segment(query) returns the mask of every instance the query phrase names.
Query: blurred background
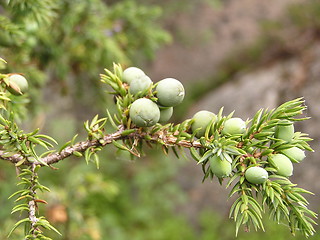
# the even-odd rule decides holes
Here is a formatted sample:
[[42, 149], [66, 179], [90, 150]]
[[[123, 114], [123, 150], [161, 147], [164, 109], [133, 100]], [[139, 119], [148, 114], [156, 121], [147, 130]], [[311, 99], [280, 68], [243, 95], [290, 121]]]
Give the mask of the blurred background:
[[[274, 108], [286, 101], [303, 96], [308, 107], [305, 115], [312, 118], [297, 125], [296, 130], [308, 133], [315, 140], [310, 143], [316, 152], [307, 154], [307, 158], [295, 167], [292, 181], [302, 187], [314, 192], [315, 196], [308, 196], [311, 209], [317, 212], [320, 208], [319, 151], [320, 130], [319, 126], [320, 114], [320, 0], [271, 0], [267, 1], [251, 0], [206, 0], [200, 1], [184, 0], [135, 0], [60, 0], [56, 1], [46, 0], [24, 1], [0, 1], [0, 54], [9, 64], [0, 66], [3, 72], [24, 73], [30, 84], [29, 102], [26, 108], [20, 108], [21, 118], [20, 123], [26, 131], [39, 127], [41, 131], [57, 139], [61, 146], [79, 132], [78, 141], [84, 138], [83, 122], [98, 114], [105, 117], [107, 108], [113, 110], [113, 101], [99, 81], [99, 75], [106, 68], [112, 69], [112, 62], [121, 63], [123, 67], [134, 66], [142, 68], [155, 83], [165, 77], [173, 77], [182, 81], [186, 89], [186, 97], [184, 103], [175, 108], [173, 122], [178, 122], [190, 117], [197, 111], [203, 109], [216, 112], [224, 105], [226, 115], [235, 109], [235, 116], [250, 118], [259, 108]], [[42, 197], [49, 203], [42, 210], [63, 236], [52, 235], [53, 239], [101, 240], [106, 239], [122, 240], [126, 239], [141, 240], [235, 239], [235, 224], [228, 216], [232, 201], [227, 200], [228, 190], [216, 181], [202, 183], [203, 172], [192, 159], [163, 155], [161, 149], [145, 149], [146, 156], [132, 161], [126, 152], [120, 152], [111, 146], [101, 151], [101, 161], [99, 170], [92, 164], [87, 165], [84, 159], [74, 158], [63, 161], [55, 166], [60, 170], [44, 169], [40, 172], [40, 180], [52, 190]], [[19, 216], [10, 214], [13, 203], [7, 199], [17, 189], [15, 169], [8, 163], [0, 161], [0, 239], [4, 239]], [[293, 238], [286, 226], [273, 223], [265, 217], [266, 232], [248, 232], [241, 231], [237, 239], [273, 239], [304, 239], [299, 235]], [[11, 239], [21, 239], [22, 229], [18, 229]], [[320, 239], [318, 233], [309, 239]]]

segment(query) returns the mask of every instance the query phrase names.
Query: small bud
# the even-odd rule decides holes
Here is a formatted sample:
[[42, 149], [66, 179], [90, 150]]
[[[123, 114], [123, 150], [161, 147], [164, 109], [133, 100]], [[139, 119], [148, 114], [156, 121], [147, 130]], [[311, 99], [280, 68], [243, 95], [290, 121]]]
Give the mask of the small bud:
[[123, 74], [122, 81], [127, 83], [130, 84], [132, 80], [137, 79], [135, 78], [139, 78], [146, 75], [145, 74], [141, 69], [140, 69], [136, 67], [130, 67], [126, 69], [123, 72]]
[[193, 122], [191, 128], [192, 132], [197, 131], [195, 130], [200, 128], [200, 130], [196, 133], [196, 137], [199, 138], [205, 135], [205, 131], [208, 125], [212, 121], [216, 121], [217, 117], [215, 114], [209, 111], [203, 110], [202, 110], [193, 115]]
[[19, 74], [11, 74], [8, 78], [8, 91], [14, 95], [18, 96], [22, 95], [27, 91], [28, 87], [28, 83], [25, 77]]
[[222, 131], [223, 134], [228, 134], [232, 135], [237, 134], [241, 134], [245, 132], [246, 128], [246, 123], [240, 118], [231, 118], [227, 120], [226, 120], [224, 124], [224, 127]]
[[251, 183], [256, 184], [261, 184], [265, 182], [268, 178], [268, 172], [264, 169], [260, 167], [254, 166], [256, 167], [251, 167], [246, 170], [245, 175], [246, 180]]
[[130, 108], [129, 113], [131, 119], [134, 124], [139, 127], [149, 127], [154, 125], [159, 121], [160, 117], [160, 111], [156, 103], [155, 104], [152, 100], [145, 98], [140, 98], [133, 102]]
[[173, 78], [166, 78], [158, 82], [158, 84], [156, 88], [157, 93], [157, 97], [160, 105], [168, 107], [173, 107], [179, 104], [183, 101], [185, 95], [185, 91], [183, 86], [181, 82]]
[[228, 177], [230, 174], [232, 170], [230, 162], [226, 161], [228, 160], [222, 160], [219, 156], [213, 155], [209, 160], [210, 164], [210, 168], [211, 170], [214, 174], [216, 176], [219, 178]]
[[274, 155], [270, 155], [268, 159], [272, 162], [275, 166], [277, 170], [277, 174], [281, 175], [282, 176], [288, 177], [293, 175], [293, 165], [289, 158], [282, 154], [272, 154]]

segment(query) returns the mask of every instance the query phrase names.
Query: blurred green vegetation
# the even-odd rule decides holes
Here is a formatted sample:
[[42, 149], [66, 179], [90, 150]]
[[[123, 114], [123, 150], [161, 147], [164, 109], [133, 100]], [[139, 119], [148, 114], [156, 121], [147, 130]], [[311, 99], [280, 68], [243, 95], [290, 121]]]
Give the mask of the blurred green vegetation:
[[[153, 57], [156, 50], [162, 45], [170, 41], [170, 35], [161, 28], [158, 20], [162, 13], [162, 9], [154, 5], [146, 6], [130, 0], [118, 1], [107, 3], [101, 0], [90, 0], [86, 1], [78, 0], [61, 0], [57, 1], [47, 0], [26, 1], [13, 0], [0, 2], [0, 54], [8, 63], [7, 72], [23, 72], [32, 86], [30, 93], [31, 100], [30, 109], [35, 110], [42, 106], [40, 102], [44, 98], [43, 94], [58, 92], [71, 97], [82, 103], [83, 107], [99, 109], [105, 102], [105, 95], [99, 81], [99, 75], [105, 67], [111, 67], [113, 62], [121, 62], [124, 66], [132, 64], [140, 64], [144, 61]], [[94, 101], [91, 96], [95, 96]]]
[[[87, 110], [101, 112], [107, 105], [104, 89], [100, 87], [98, 74], [102, 72], [104, 67], [110, 67], [113, 62], [119, 62], [125, 65], [143, 65], [145, 61], [153, 57], [156, 50], [171, 39], [169, 34], [161, 28], [160, 22], [162, 14], [167, 15], [181, 10], [181, 1], [165, 1], [165, 7], [169, 10], [163, 11], [164, 5], [156, 6], [158, 1], [141, 1], [60, 0], [56, 1], [38, 0], [32, 5], [25, 1], [11, 0], [9, 6], [4, 2], [0, 2], [0, 56], [8, 61], [6, 72], [20, 72], [25, 74], [31, 85], [31, 102], [28, 108], [30, 115], [49, 107], [43, 101], [49, 95], [67, 96], [73, 100], [70, 114], [78, 114]], [[205, 240], [214, 239], [235, 239], [234, 223], [229, 219], [216, 213], [211, 209], [205, 209], [192, 219], [183, 212], [178, 211], [179, 205], [188, 205], [188, 196], [175, 182], [175, 178], [185, 161], [164, 156], [159, 149], [152, 152], [146, 150], [151, 157], [131, 160], [127, 154], [110, 148], [105, 149], [101, 154], [101, 165], [98, 171], [93, 164], [87, 165], [83, 159], [74, 158], [61, 162], [55, 166], [59, 170], [45, 169], [39, 173], [42, 183], [50, 188], [51, 192], [42, 197], [49, 203], [43, 209], [47, 217], [62, 233], [63, 237], [52, 235], [53, 239], [66, 240], [70, 239], [89, 240], [112, 239], [116, 240], [129, 239], [137, 240], [148, 239], [156, 240], [199, 239]], [[17, 189], [15, 168], [7, 162], [0, 161], [1, 198], [0, 225], [0, 240], [5, 238], [19, 216], [10, 214], [13, 204], [8, 198]], [[256, 44], [229, 59], [222, 67], [214, 82], [219, 83], [227, 79], [241, 68], [248, 66], [261, 57], [268, 47], [281, 42], [278, 38], [267, 35]], [[319, 3], [314, 0], [304, 6], [290, 9], [292, 20], [300, 29], [313, 28], [319, 29]], [[62, 142], [71, 139], [82, 123], [68, 116], [53, 118], [54, 122], [48, 122], [47, 131]], [[300, 236], [293, 238], [286, 227], [267, 222], [265, 233], [260, 232], [240, 233], [237, 239], [271, 239], [275, 240], [304, 239]], [[209, 89], [207, 84], [196, 84], [203, 87], [195, 90], [188, 99], [194, 101]], [[18, 229], [13, 235], [12, 239], [20, 239], [24, 229]], [[280, 32], [284, 27], [276, 23], [268, 25]], [[186, 10], [193, 6], [191, 1], [182, 6]], [[24, 121], [30, 126], [32, 115]], [[309, 239], [319, 239], [318, 235]], [[218, 2], [207, 0], [213, 4]]]

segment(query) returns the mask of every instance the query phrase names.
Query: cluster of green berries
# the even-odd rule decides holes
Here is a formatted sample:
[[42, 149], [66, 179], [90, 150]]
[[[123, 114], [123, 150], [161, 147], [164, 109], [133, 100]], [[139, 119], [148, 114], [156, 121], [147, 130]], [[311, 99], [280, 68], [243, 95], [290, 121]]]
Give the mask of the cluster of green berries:
[[[170, 119], [173, 113], [173, 108], [183, 101], [185, 94], [184, 88], [181, 82], [173, 78], [166, 78], [154, 84], [150, 78], [140, 69], [136, 67], [129, 67], [123, 71], [122, 80], [124, 83], [128, 84], [128, 91], [132, 94], [141, 97], [132, 102], [129, 112], [130, 118], [135, 125], [139, 127], [149, 127], [154, 125], [157, 123], [165, 123]], [[147, 97], [148, 93], [152, 90], [157, 100], [154, 101]]]
[[[173, 78], [166, 78], [154, 84], [150, 78], [141, 69], [134, 67], [129, 67], [123, 71], [122, 80], [127, 85], [128, 92], [135, 97], [129, 109], [129, 117], [134, 125], [140, 127], [148, 127], [153, 126], [158, 123], [166, 123], [171, 117], [173, 112], [173, 108], [183, 101], [185, 93], [183, 85], [177, 80]], [[240, 170], [247, 181], [253, 184], [262, 184], [269, 178], [269, 174], [275, 174], [286, 177], [290, 177], [293, 173], [293, 162], [297, 163], [301, 161], [305, 158], [305, 151], [297, 147], [292, 147], [279, 151], [270, 153], [266, 156], [260, 156], [258, 161], [253, 164], [251, 161], [244, 162]], [[190, 130], [196, 138], [200, 139], [208, 133], [208, 137], [213, 135], [218, 131], [219, 135], [224, 138], [230, 138], [235, 139], [240, 138], [248, 132], [247, 122], [238, 117], [226, 117], [222, 119], [210, 111], [202, 110], [193, 115]], [[232, 173], [233, 169], [233, 161], [232, 157], [227, 158], [222, 154], [214, 154], [208, 158], [211, 172], [219, 178], [229, 177]], [[278, 124], [271, 130], [273, 133], [272, 138], [286, 142], [290, 142], [294, 136], [294, 127], [293, 123], [287, 120], [279, 120]], [[259, 152], [258, 149], [253, 148], [253, 150], [248, 150], [246, 156], [253, 156]]]
[[[276, 169], [276, 174], [286, 177], [290, 177], [293, 173], [293, 162], [297, 163], [302, 161], [305, 157], [305, 151], [297, 147], [291, 147], [276, 153], [273, 153], [267, 156], [268, 165]], [[209, 111], [203, 110], [196, 113], [192, 118], [193, 122], [190, 128], [197, 138], [205, 137], [205, 131], [208, 131], [209, 124], [211, 124], [211, 129], [209, 129], [209, 134], [213, 134], [214, 123], [218, 121], [217, 115]], [[231, 118], [227, 118], [218, 130], [222, 136], [231, 137], [238, 135], [239, 137], [247, 132], [247, 123], [240, 118], [235, 117]], [[231, 162], [217, 155], [214, 155], [209, 158], [210, 168], [213, 174], [219, 178], [229, 177], [232, 172], [232, 166]], [[265, 167], [254, 165], [250, 165], [245, 168], [244, 174], [247, 181], [253, 184], [262, 184], [268, 179], [269, 175], [268, 171], [263, 168]], [[284, 141], [289, 142], [294, 138], [294, 127], [293, 123], [287, 120], [280, 120], [278, 124], [273, 130], [274, 132], [274, 138], [280, 139]]]

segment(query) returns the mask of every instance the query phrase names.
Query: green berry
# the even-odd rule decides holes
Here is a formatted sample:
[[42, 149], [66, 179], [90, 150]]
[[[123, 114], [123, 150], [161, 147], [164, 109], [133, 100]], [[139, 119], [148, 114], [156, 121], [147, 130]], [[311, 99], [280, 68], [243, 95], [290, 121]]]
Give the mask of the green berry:
[[228, 134], [232, 135], [237, 134], [241, 134], [245, 132], [246, 128], [246, 123], [240, 118], [230, 118], [225, 121], [224, 126], [222, 132], [224, 134]]
[[247, 169], [245, 173], [245, 177], [248, 182], [255, 184], [261, 184], [265, 182], [268, 178], [268, 173], [264, 168], [258, 167], [251, 167]]
[[122, 80], [122, 81], [127, 83], [130, 84], [133, 79], [139, 78], [145, 75], [145, 73], [140, 69], [136, 67], [130, 67], [128, 68], [123, 71]]
[[129, 112], [130, 117], [132, 121], [136, 126], [141, 127], [149, 127], [154, 125], [159, 121], [160, 117], [160, 111], [156, 103], [155, 103], [149, 99], [145, 98], [141, 98], [136, 100], [131, 104], [131, 106]]
[[23, 94], [27, 91], [28, 87], [28, 83], [25, 77], [21, 75], [17, 74], [13, 74], [8, 77], [9, 82], [8, 91], [14, 95], [15, 95], [19, 96]]
[[173, 107], [170, 107], [166, 108], [160, 108], [160, 116], [159, 123], [166, 123], [171, 117], [173, 113]]
[[[275, 133], [275, 137], [279, 139], [281, 139], [285, 141], [291, 141], [294, 135], [294, 126], [291, 122], [286, 120], [282, 120], [279, 125], [276, 126]], [[282, 125], [285, 124], [287, 125]]]
[[185, 91], [183, 86], [181, 82], [173, 78], [167, 78], [158, 82], [156, 89], [157, 93], [158, 102], [163, 106], [169, 107], [173, 107], [179, 104], [183, 101], [185, 95]]
[[294, 162], [300, 162], [306, 157], [305, 152], [305, 151], [297, 147], [292, 147], [284, 150], [282, 150], [282, 153], [288, 157], [288, 158]]
[[191, 128], [192, 132], [193, 132], [200, 128], [200, 130], [196, 133], [196, 137], [199, 138], [205, 135], [205, 131], [208, 125], [212, 121], [216, 121], [217, 117], [215, 114], [209, 111], [203, 110], [202, 110], [198, 112], [194, 114], [194, 115], [192, 118], [193, 122], [191, 126]]
[[152, 81], [148, 76], [144, 75], [133, 79], [132, 80], [130, 83], [130, 93], [134, 95], [138, 93], [139, 92], [144, 92], [149, 89], [152, 85]]
[[230, 162], [226, 161], [228, 160], [223, 160], [218, 156], [215, 155], [209, 158], [210, 165], [210, 168], [214, 175], [218, 177], [219, 178], [228, 177], [230, 174], [232, 170]]
[[286, 156], [282, 154], [275, 154], [269, 156], [269, 161], [273, 163], [277, 170], [277, 174], [283, 176], [288, 177], [292, 175], [293, 173], [293, 165], [290, 159]]

